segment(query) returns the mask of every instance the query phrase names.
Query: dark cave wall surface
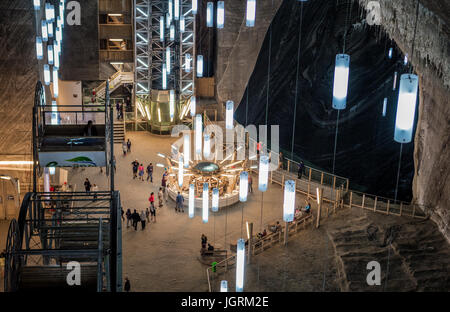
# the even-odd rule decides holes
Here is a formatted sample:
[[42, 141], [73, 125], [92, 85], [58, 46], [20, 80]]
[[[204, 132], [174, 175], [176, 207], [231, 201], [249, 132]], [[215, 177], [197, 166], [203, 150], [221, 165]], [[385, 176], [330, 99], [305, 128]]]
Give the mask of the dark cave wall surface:
[[[392, 198], [394, 194], [398, 165], [400, 145], [393, 140], [398, 92], [392, 90], [394, 72], [398, 71], [398, 77], [409, 69], [402, 65], [402, 54], [396, 47], [392, 60], [387, 59], [387, 51], [393, 42], [380, 35], [377, 29], [361, 25], [360, 8], [355, 1], [351, 7], [351, 22], [346, 22], [348, 6], [346, 1], [315, 0], [304, 3], [301, 40], [299, 78], [294, 151], [294, 158], [303, 160], [312, 166], [331, 172], [332, 168], [337, 112], [332, 109], [332, 96], [335, 56], [343, 51], [343, 39], [347, 24], [346, 48], [345, 52], [351, 56], [347, 108], [340, 112], [335, 174], [350, 178], [352, 188], [367, 192]], [[287, 157], [291, 158], [292, 125], [294, 120], [297, 56], [301, 6], [298, 1], [284, 1], [272, 23], [270, 84], [268, 84], [268, 65], [270, 29], [267, 34], [245, 92], [235, 114], [237, 120], [243, 124], [265, 124], [267, 95], [267, 87], [269, 86], [268, 124], [280, 124], [280, 146]], [[398, 198], [405, 200], [412, 200], [412, 181], [414, 174], [414, 143], [404, 144]], [[388, 97], [386, 117], [382, 117], [383, 98]]]

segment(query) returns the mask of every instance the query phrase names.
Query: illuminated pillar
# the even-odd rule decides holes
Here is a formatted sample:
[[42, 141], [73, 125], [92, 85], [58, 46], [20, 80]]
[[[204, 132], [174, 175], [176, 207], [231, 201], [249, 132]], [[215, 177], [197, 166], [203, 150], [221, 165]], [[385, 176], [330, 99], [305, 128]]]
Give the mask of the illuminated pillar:
[[407, 143], [411, 142], [414, 123], [416, 104], [417, 99], [418, 83], [418, 79], [417, 75], [409, 74], [403, 74], [400, 78], [399, 93], [397, 111], [395, 127], [394, 140], [400, 143]]
[[195, 118], [195, 150], [197, 155], [201, 155], [202, 151], [202, 116], [199, 114], [197, 114]]
[[244, 284], [244, 276], [245, 254], [245, 243], [244, 239], [240, 238], [237, 242], [237, 246], [236, 265], [236, 292], [243, 292]]
[[212, 210], [213, 212], [217, 212], [219, 209], [219, 189], [217, 188], [213, 188], [212, 195]]
[[332, 105], [334, 109], [346, 109], [346, 103], [348, 86], [349, 68], [350, 56], [346, 54], [337, 54], [336, 59], [334, 76], [333, 97], [333, 101]]
[[258, 187], [261, 192], [265, 192], [267, 190], [268, 182], [268, 177], [269, 161], [269, 157], [265, 155], [261, 155], [263, 156], [260, 156], [259, 173], [259, 180]]
[[239, 199], [242, 203], [243, 202], [247, 201], [248, 189], [248, 174], [246, 171], [242, 171], [240, 174], [239, 193]]
[[233, 120], [234, 102], [232, 101], [227, 101], [226, 104], [226, 129], [233, 129]]
[[208, 183], [203, 183], [203, 188], [202, 201], [203, 205], [202, 210], [202, 217], [203, 223], [207, 223], [208, 222], [209, 206], [208, 208], [209, 202], [209, 188]]
[[224, 27], [225, 12], [224, 7], [224, 1], [218, 1], [217, 4], [217, 28], [220, 29]]
[[255, 23], [256, 7], [256, 0], [247, 0], [246, 15], [246, 26], [249, 27], [254, 27]]
[[210, 135], [206, 134], [204, 134], [204, 142], [203, 155], [205, 159], [208, 159], [210, 157], [211, 145], [210, 139]]
[[194, 217], [195, 201], [195, 188], [194, 184], [190, 184], [189, 187], [189, 218], [193, 218]]
[[184, 167], [187, 168], [189, 167], [190, 155], [190, 133], [186, 133], [182, 136], [184, 136], [183, 150], [184, 160]]

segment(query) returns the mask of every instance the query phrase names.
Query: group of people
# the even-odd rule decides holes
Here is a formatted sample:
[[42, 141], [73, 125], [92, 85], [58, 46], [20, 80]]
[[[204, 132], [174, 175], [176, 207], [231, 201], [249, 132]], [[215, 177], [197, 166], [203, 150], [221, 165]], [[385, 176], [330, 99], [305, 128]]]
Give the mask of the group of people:
[[[146, 208], [146, 210], [142, 210], [139, 214], [135, 208], [133, 214], [130, 209], [127, 209], [126, 214], [125, 212], [127, 223], [127, 228], [129, 228], [131, 223], [131, 225], [136, 231], [139, 223], [141, 224], [141, 229], [144, 230], [146, 226], [147, 222], [149, 225], [151, 221], [156, 222], [156, 211], [154, 206], [149, 207], [151, 208]], [[125, 220], [124, 216], [123, 215], [123, 209], [122, 211], [122, 219]]]
[[98, 192], [98, 187], [95, 183], [93, 184], [92, 185], [88, 178], [86, 178], [84, 183], [85, 191], [89, 193], [92, 192]]
[[136, 158], [131, 164], [132, 166], [133, 179], [134, 179], [138, 178], [139, 180], [144, 181], [144, 171], [148, 172], [147, 173], [147, 176], [146, 181], [151, 181], [149, 182], [153, 183], [153, 172], [154, 168], [152, 163], [150, 162], [144, 170], [144, 168], [143, 164], [138, 162]]
[[122, 143], [122, 149], [124, 158], [127, 154], [127, 153], [131, 153], [131, 142], [129, 138], [126, 142], [125, 140], [125, 138]]

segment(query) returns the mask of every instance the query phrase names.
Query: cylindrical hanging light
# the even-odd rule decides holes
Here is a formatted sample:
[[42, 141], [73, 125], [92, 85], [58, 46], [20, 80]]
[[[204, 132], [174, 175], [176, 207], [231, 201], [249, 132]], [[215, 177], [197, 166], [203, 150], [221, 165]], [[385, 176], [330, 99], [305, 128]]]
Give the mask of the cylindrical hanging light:
[[207, 223], [208, 222], [209, 206], [208, 208], [209, 202], [209, 188], [208, 183], [203, 183], [203, 188], [202, 201], [203, 205], [202, 210], [202, 217], [203, 223]]
[[195, 116], [196, 112], [196, 98], [197, 97], [193, 96], [192, 95], [191, 100], [190, 114], [193, 118]]
[[255, 23], [256, 9], [256, 0], [247, 0], [246, 15], [246, 26], [249, 27], [254, 27]]
[[45, 16], [47, 21], [50, 22], [55, 18], [54, 7], [54, 6], [47, 2], [45, 5]]
[[171, 24], [170, 29], [170, 33], [169, 31], [170, 36], [170, 40], [173, 41], [175, 40], [175, 28], [174, 24]]
[[286, 222], [292, 222], [294, 218], [295, 202], [295, 181], [291, 180], [287, 180], [286, 182], [285, 180], [284, 198], [283, 209], [283, 220]]
[[404, 59], [404, 65], [406, 66], [408, 63], [408, 54], [405, 54]]
[[197, 55], [197, 77], [199, 78], [203, 77], [203, 55]]
[[401, 143], [407, 143], [411, 142], [414, 123], [415, 114], [417, 97], [418, 85], [418, 76], [413, 74], [403, 74], [400, 78], [399, 93], [395, 128], [394, 141]]
[[51, 79], [50, 68], [48, 64], [45, 64], [44, 67], [44, 81], [45, 85], [50, 85], [51, 81]]
[[391, 59], [392, 59], [393, 52], [393, 48], [391, 47], [389, 50], [388, 54], [388, 58]]
[[333, 101], [332, 105], [334, 109], [345, 109], [346, 107], [347, 92], [348, 88], [349, 68], [350, 56], [346, 54], [337, 54], [336, 59], [334, 77], [333, 97]]
[[54, 55], [53, 50], [53, 45], [49, 45], [47, 46], [48, 58], [48, 63], [49, 65], [53, 65], [53, 59]]
[[183, 135], [184, 139], [183, 147], [184, 163], [184, 167], [187, 168], [189, 167], [190, 155], [190, 133], [186, 133]]
[[57, 27], [55, 33], [55, 35], [56, 41], [61, 42], [62, 40], [62, 32], [60, 27]]
[[162, 66], [162, 87], [164, 90], [167, 89], [167, 68], [165, 63], [163, 63]]
[[202, 129], [203, 131], [202, 122], [202, 116], [199, 114], [198, 113], [195, 117], [195, 150], [197, 155], [202, 153]]
[[225, 12], [224, 7], [224, 1], [218, 1], [217, 4], [217, 29], [218, 27], [220, 29], [224, 27]]
[[393, 91], [395, 91], [396, 87], [397, 80], [398, 74], [396, 71], [394, 74], [393, 87]]
[[43, 20], [41, 22], [41, 30], [42, 40], [45, 42], [49, 41], [48, 40], [47, 21]]
[[243, 202], [247, 201], [248, 189], [248, 174], [246, 171], [242, 171], [240, 174], [239, 193], [239, 199], [242, 203]]
[[59, 92], [58, 75], [58, 70], [57, 68], [53, 68], [53, 96], [54, 98], [58, 98]]
[[52, 125], [56, 125], [59, 124], [58, 115], [57, 103], [56, 101], [52, 101], [52, 108], [51, 123]]
[[190, 73], [191, 69], [191, 55], [188, 53], [186, 53], [185, 58], [185, 65], [184, 63], [185, 72]]
[[185, 16], [182, 14], [180, 18], [180, 33], [184, 33], [185, 31]]
[[212, 195], [212, 210], [213, 212], [217, 212], [219, 208], [219, 189], [217, 188], [213, 188]]
[[164, 16], [162, 16], [164, 15], [160, 16], [160, 42], [164, 42]]
[[233, 122], [234, 122], [233, 118], [234, 106], [234, 102], [229, 100], [229, 101], [226, 102], [226, 129], [233, 129]]
[[190, 184], [189, 187], [189, 218], [193, 218], [194, 217], [195, 201], [195, 186], [194, 184]]
[[174, 18], [175, 20], [179, 20], [180, 16], [180, 0], [174, 0]]
[[49, 173], [50, 175], [54, 175], [55, 173], [55, 169], [57, 168], [53, 167], [49, 167]]
[[382, 116], [384, 117], [386, 116], [387, 104], [387, 99], [385, 96], [383, 103], [383, 107]]
[[174, 90], [170, 90], [169, 97], [169, 109], [170, 117], [171, 121], [173, 121], [175, 110], [175, 92]]
[[228, 284], [226, 280], [222, 280], [221, 283], [220, 293], [221, 292], [228, 292]]
[[167, 74], [170, 74], [171, 72], [171, 51], [170, 47], [166, 47], [166, 66]]
[[166, 19], [165, 17], [166, 21], [166, 28], [169, 29], [171, 24], [171, 17], [169, 13], [166, 13]]
[[173, 0], [168, 0], [168, 13], [171, 18], [172, 20], [173, 18]]
[[204, 136], [204, 141], [203, 154], [205, 159], [208, 159], [210, 156], [211, 144], [210, 139], [210, 135], [209, 135], [205, 133]]
[[206, 19], [207, 27], [213, 27], [213, 16], [214, 6], [213, 2], [207, 2]]
[[192, 0], [192, 11], [193, 15], [197, 14], [198, 6], [198, 0]]
[[261, 192], [265, 192], [267, 190], [268, 182], [269, 159], [267, 155], [262, 155], [260, 156], [259, 173], [259, 181], [258, 188]]
[[42, 38], [38, 36], [36, 38], [36, 48], [37, 58], [38, 60], [42, 60], [43, 58], [43, 47]]
[[244, 284], [244, 276], [245, 254], [245, 243], [244, 239], [240, 238], [237, 242], [237, 246], [236, 265], [236, 292], [243, 292]]
[[40, 10], [40, 0], [35, 0], [33, 1], [34, 9], [35, 10]]
[[51, 38], [55, 37], [54, 36], [54, 34], [53, 23], [51, 22], [47, 22], [48, 37]]
[[184, 173], [183, 162], [183, 158], [181, 155], [179, 158], [178, 179], [178, 184], [180, 188], [183, 186]]

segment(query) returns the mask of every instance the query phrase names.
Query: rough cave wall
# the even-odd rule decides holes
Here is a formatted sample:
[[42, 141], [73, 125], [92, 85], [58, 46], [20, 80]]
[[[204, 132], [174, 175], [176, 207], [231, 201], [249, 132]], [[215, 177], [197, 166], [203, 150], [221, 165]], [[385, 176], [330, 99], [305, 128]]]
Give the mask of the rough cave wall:
[[[432, 218], [450, 242], [450, 231], [449, 227], [450, 219], [450, 151], [450, 59], [449, 55], [450, 47], [450, 2], [443, 1], [420, 0], [418, 15], [418, 23], [414, 48], [414, 56], [411, 61], [420, 79], [419, 119], [415, 139], [415, 171], [413, 187], [414, 198], [418, 203], [428, 206], [432, 213]], [[406, 0], [389, 1], [385, 0], [380, 0], [383, 27], [404, 53], [412, 54], [413, 32], [416, 14], [416, 1]], [[359, 0], [362, 6], [366, 7], [368, 0]]]

